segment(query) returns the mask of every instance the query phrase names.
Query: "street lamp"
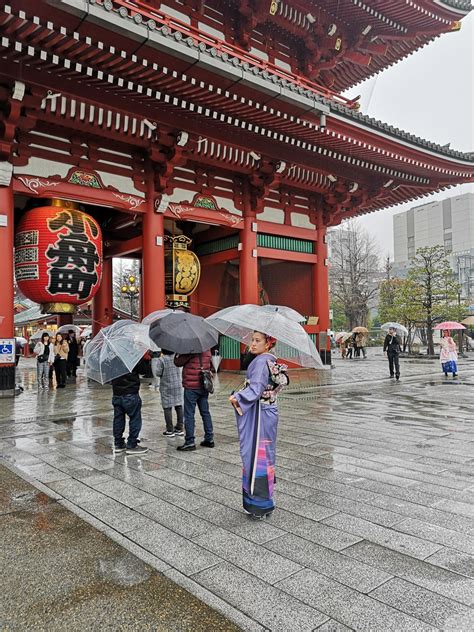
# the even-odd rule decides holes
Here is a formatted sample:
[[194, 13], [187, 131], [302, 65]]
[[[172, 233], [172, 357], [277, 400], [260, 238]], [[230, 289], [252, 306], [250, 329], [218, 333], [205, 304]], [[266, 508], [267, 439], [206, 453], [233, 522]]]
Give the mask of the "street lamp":
[[134, 313], [134, 302], [139, 296], [139, 288], [137, 284], [137, 280], [134, 275], [124, 276], [123, 282], [121, 288], [121, 292], [122, 296], [128, 297], [130, 301], [130, 318], [133, 319]]

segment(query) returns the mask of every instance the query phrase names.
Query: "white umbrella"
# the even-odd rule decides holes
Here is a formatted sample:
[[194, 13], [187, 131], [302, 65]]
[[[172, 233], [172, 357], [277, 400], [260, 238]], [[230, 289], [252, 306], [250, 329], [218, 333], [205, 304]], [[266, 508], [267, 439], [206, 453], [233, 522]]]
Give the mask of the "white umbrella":
[[277, 339], [276, 347], [272, 351], [277, 357], [285, 359], [304, 367], [325, 368], [314, 343], [300, 324], [287, 318], [278, 311], [271, 311], [262, 306], [248, 304], [226, 308], [207, 318], [207, 321], [223, 334], [249, 345], [254, 331], [259, 331]]
[[92, 334], [92, 326], [90, 325], [85, 327], [84, 328], [81, 332], [80, 335], [81, 338], [87, 338], [91, 336]]
[[389, 329], [392, 328], [396, 329], [397, 333], [400, 334], [404, 335], [408, 335], [408, 331], [407, 328], [399, 323], [395, 322], [387, 322], [381, 325], [381, 329], [388, 332]]
[[51, 338], [56, 333], [54, 332], [46, 329], [42, 329], [37, 331], [33, 334], [30, 336], [30, 340], [39, 340], [43, 334], [44, 333], [48, 334]]
[[298, 312], [292, 308], [286, 306], [276, 305], [264, 305], [262, 309], [268, 310], [274, 312], [278, 312], [285, 317], [289, 319], [299, 323], [306, 322], [306, 317], [302, 315]]
[[68, 334], [71, 330], [74, 331], [75, 335], [78, 336], [80, 335], [81, 331], [80, 327], [78, 325], [70, 324], [67, 324], [60, 326], [57, 331], [57, 333], [66, 334]]
[[103, 384], [132, 371], [148, 350], [157, 351], [158, 349], [149, 337], [148, 332], [148, 327], [130, 320], [122, 320], [100, 330], [98, 334], [85, 346], [85, 364], [88, 377]]
[[175, 310], [168, 308], [163, 309], [152, 312], [143, 318], [141, 322], [144, 325], [150, 325], [157, 320], [162, 318], [174, 312]]
[[212, 354], [211, 361], [215, 371], [217, 373], [222, 359], [219, 353], [217, 352], [216, 352]]
[[15, 341], [19, 342], [22, 347], [28, 342], [26, 338], [20, 336], [18, 336], [14, 338], [17, 340]]

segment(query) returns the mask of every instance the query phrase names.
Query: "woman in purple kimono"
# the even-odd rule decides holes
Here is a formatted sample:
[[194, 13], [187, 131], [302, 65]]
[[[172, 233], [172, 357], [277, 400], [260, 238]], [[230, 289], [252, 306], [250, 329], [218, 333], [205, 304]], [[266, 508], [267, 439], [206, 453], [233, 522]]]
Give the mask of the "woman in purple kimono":
[[243, 466], [242, 486], [243, 490], [243, 507], [252, 519], [261, 519], [272, 514], [275, 507], [273, 499], [273, 491], [275, 480], [275, 459], [278, 418], [278, 409], [276, 403], [277, 392], [288, 383], [287, 367], [277, 363], [277, 359], [270, 351], [276, 343], [276, 339], [259, 332], [254, 332], [250, 347], [250, 353], [255, 356], [248, 367], [244, 389], [232, 395], [229, 400], [236, 410], [236, 419], [240, 442], [240, 450]]

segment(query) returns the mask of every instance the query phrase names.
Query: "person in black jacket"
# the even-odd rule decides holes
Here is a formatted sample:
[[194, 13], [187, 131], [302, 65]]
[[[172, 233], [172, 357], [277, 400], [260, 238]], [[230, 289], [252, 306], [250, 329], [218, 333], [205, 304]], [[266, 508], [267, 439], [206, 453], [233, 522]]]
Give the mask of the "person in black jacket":
[[[140, 384], [140, 374], [145, 372], [146, 368], [143, 358], [134, 368], [132, 372], [126, 374], [112, 380], [112, 386], [113, 392], [112, 403], [114, 410], [113, 426], [114, 442], [114, 453], [119, 453], [126, 452], [127, 455], [141, 455], [148, 451], [147, 447], [139, 445], [139, 436], [142, 426], [142, 417], [141, 413], [142, 401], [139, 394]], [[129, 418], [129, 435], [126, 444], [123, 435], [125, 430], [126, 420], [126, 414]]]
[[396, 380], [399, 380], [400, 376], [399, 354], [401, 350], [400, 340], [396, 334], [396, 328], [390, 327], [384, 341], [383, 351], [387, 354], [389, 365], [390, 377], [393, 378], [395, 373]]
[[68, 338], [69, 348], [66, 367], [67, 369], [67, 377], [76, 377], [78, 355], [79, 351], [79, 347], [74, 330], [70, 329], [68, 333]]

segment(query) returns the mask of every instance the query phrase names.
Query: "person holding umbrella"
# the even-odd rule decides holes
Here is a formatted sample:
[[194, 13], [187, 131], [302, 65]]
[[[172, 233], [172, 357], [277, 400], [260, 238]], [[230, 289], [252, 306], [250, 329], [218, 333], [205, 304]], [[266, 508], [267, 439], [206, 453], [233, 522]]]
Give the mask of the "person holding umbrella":
[[[253, 520], [262, 519], [269, 516], [274, 510], [273, 491], [275, 480], [275, 458], [278, 421], [278, 408], [276, 402], [276, 394], [281, 387], [289, 383], [286, 373], [286, 365], [279, 365], [276, 358], [271, 351], [276, 343], [276, 339], [261, 332], [255, 331], [251, 338], [250, 352], [254, 357], [248, 368], [244, 389], [230, 396], [229, 400], [236, 412], [236, 419], [240, 442], [240, 449], [243, 465], [242, 489], [244, 510]], [[279, 384], [274, 383], [277, 377]]]
[[457, 375], [457, 360], [458, 362], [457, 346], [451, 335], [450, 331], [446, 329], [442, 331], [442, 337], [440, 343], [441, 348], [440, 351], [440, 361], [445, 377], [448, 377], [448, 373], [451, 372], [454, 379]]
[[397, 335], [397, 330], [395, 326], [389, 326], [387, 334], [384, 341], [383, 351], [388, 357], [390, 377], [391, 378], [395, 377], [398, 382], [400, 375], [399, 354], [401, 350], [401, 345], [399, 337]]
[[149, 326], [149, 334], [154, 343], [163, 349], [167, 349], [176, 353], [174, 364], [178, 367], [182, 367], [182, 384], [184, 388], [184, 414], [185, 436], [184, 444], [177, 447], [178, 451], [195, 451], [195, 410], [197, 405], [202, 418], [204, 429], [204, 438], [199, 445], [209, 448], [214, 448], [214, 435], [212, 419], [209, 409], [208, 398], [213, 389], [211, 376], [212, 366], [210, 349], [218, 343], [218, 331], [201, 317], [180, 311], [173, 311], [168, 314], [154, 320]]
[[225, 308], [206, 319], [222, 333], [248, 345], [253, 358], [248, 367], [245, 388], [231, 395], [229, 400], [236, 412], [236, 420], [240, 443], [240, 453], [243, 465], [242, 484], [244, 510], [253, 519], [258, 520], [270, 515], [274, 509], [273, 491], [275, 480], [276, 439], [278, 423], [278, 408], [275, 399], [280, 389], [289, 383], [286, 366], [277, 362], [277, 358], [287, 358], [301, 366], [312, 368], [324, 368], [318, 352], [312, 340], [296, 319], [285, 315], [286, 310], [277, 305], [273, 311], [257, 305], [248, 304]]

